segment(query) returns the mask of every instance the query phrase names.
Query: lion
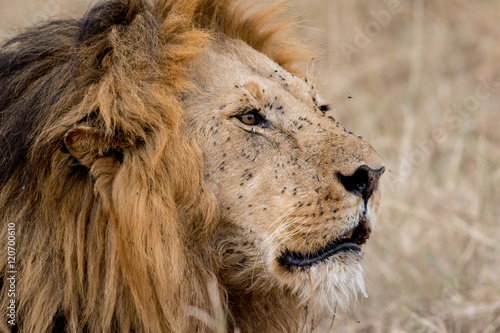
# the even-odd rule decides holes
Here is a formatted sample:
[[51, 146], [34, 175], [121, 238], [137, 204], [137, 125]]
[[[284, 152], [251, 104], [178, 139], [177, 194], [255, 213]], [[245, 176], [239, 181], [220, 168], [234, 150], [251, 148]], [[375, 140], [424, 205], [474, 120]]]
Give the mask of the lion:
[[227, 0], [112, 0], [98, 3], [79, 19], [56, 20], [33, 27], [3, 43], [0, 54], [0, 208], [2, 251], [9, 250], [1, 259], [1, 285], [0, 302], [4, 315], [0, 325], [5, 331], [36, 332], [296, 332], [312, 326], [321, 318], [350, 308], [360, 293], [365, 294], [361, 261], [364, 257], [362, 246], [371, 234], [380, 201], [379, 179], [385, 168], [374, 149], [361, 138], [346, 130], [328, 114], [330, 107], [322, 101], [310, 79], [301, 72], [300, 65], [311, 58], [311, 48], [296, 38], [295, 20], [279, 2], [263, 6]]

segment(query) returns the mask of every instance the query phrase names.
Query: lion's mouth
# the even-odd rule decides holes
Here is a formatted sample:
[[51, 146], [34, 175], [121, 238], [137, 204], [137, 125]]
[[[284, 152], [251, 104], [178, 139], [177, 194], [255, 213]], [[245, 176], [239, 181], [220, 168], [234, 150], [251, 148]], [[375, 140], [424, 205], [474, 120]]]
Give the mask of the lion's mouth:
[[369, 223], [366, 219], [361, 219], [356, 227], [346, 232], [338, 238], [331, 241], [325, 246], [322, 248], [310, 253], [304, 253], [292, 251], [285, 249], [278, 258], [279, 264], [287, 269], [298, 268], [307, 268], [318, 263], [322, 262], [335, 255], [342, 252], [355, 252], [360, 254], [362, 253], [361, 246], [366, 242], [369, 237], [371, 230]]

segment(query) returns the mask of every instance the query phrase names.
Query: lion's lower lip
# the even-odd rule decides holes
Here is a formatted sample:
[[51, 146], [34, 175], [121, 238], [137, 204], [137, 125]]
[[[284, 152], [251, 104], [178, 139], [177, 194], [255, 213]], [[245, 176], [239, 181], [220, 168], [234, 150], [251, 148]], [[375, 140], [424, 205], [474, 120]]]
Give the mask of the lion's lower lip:
[[282, 266], [291, 268], [292, 267], [306, 268], [315, 264], [321, 262], [334, 255], [340, 252], [346, 251], [350, 251], [361, 252], [361, 247], [357, 244], [350, 242], [346, 242], [348, 243], [335, 244], [333, 248], [329, 246], [323, 249], [322, 249], [320, 253], [308, 254], [303, 254], [295, 252], [290, 252], [286, 251], [279, 257], [279, 261]]
[[351, 252], [362, 253], [361, 245], [365, 243], [368, 238], [370, 233], [370, 229], [367, 222], [362, 220], [355, 229], [347, 233], [350, 238], [343, 238], [335, 240], [329, 243], [324, 247], [312, 253], [304, 253], [287, 250], [283, 251], [278, 258], [278, 261], [280, 265], [286, 268], [291, 269], [295, 267], [300, 268], [306, 268], [323, 261], [341, 252]]

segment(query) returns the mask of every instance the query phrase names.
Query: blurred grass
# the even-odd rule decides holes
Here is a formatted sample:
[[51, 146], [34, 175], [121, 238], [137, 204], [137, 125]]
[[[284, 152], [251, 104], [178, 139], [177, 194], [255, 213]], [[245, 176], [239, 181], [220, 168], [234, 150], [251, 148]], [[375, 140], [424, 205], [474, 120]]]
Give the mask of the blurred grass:
[[[293, 8], [304, 22], [304, 36], [314, 41], [323, 52], [323, 58], [309, 65], [311, 72], [321, 84], [324, 99], [332, 102], [334, 116], [349, 129], [362, 136], [376, 148], [385, 161], [388, 172], [383, 177], [384, 196], [379, 221], [370, 243], [365, 249], [367, 260], [365, 264], [369, 298], [361, 301], [354, 313], [337, 318], [333, 330], [339, 332], [500, 332], [500, 104], [500, 30], [497, 26], [500, 1], [486, 0], [401, 1], [395, 0], [316, 0], [308, 1], [292, 0]], [[18, 27], [38, 22], [49, 16], [62, 16], [83, 12], [88, 6], [85, 1], [55, 0], [19, 0], [15, 2], [0, 0], [0, 36], [13, 35]], [[375, 16], [382, 17], [381, 10], [391, 14], [377, 27]], [[498, 82], [486, 91], [482, 82], [486, 81]], [[389, 10], [392, 5], [398, 9], [393, 14]], [[356, 52], [346, 56], [353, 47], [357, 47]]]
[[[500, 157], [500, 30], [497, 26], [500, 1], [370, 1], [354, 0], [334, 1], [322, 0], [306, 2], [296, 0], [296, 5], [306, 26], [317, 28], [305, 30], [305, 34], [324, 50], [324, 59], [315, 65], [323, 93], [333, 104], [333, 113], [346, 127], [365, 137], [378, 151], [385, 161], [388, 171], [383, 178], [384, 195], [379, 221], [371, 241], [366, 248], [366, 270], [369, 298], [362, 301], [351, 316], [344, 315], [336, 320], [334, 330], [340, 332], [500, 332]], [[389, 23], [379, 24], [377, 29], [373, 12], [389, 11], [390, 3], [400, 4], [401, 11], [391, 15]], [[346, 58], [345, 45], [357, 45], [365, 47]], [[498, 84], [487, 92], [482, 86], [484, 80], [492, 80]], [[359, 30], [372, 36], [360, 43]]]

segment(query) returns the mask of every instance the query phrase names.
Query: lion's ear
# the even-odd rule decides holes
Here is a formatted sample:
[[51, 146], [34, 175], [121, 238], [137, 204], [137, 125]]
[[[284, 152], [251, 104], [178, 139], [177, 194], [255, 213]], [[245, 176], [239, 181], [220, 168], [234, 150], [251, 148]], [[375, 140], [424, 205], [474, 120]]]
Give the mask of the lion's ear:
[[107, 156], [113, 156], [121, 160], [122, 156], [122, 150], [124, 145], [122, 141], [108, 135], [103, 130], [85, 126], [76, 126], [66, 132], [63, 141], [65, 150], [83, 165], [89, 168], [98, 159]]

